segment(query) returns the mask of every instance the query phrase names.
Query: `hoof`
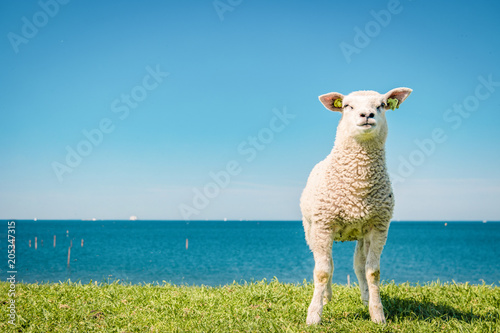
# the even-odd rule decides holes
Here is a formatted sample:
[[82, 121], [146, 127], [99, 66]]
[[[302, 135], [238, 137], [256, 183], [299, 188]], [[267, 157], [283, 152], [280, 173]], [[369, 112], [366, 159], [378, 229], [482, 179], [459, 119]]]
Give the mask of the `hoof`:
[[370, 315], [371, 319], [374, 323], [381, 324], [385, 324], [386, 322], [383, 310], [382, 311], [382, 306], [379, 307], [371, 308], [369, 312], [370, 312]]
[[382, 316], [371, 316], [371, 319], [374, 323], [379, 324], [386, 324], [386, 320], [384, 316], [385, 315], [380, 315]]
[[306, 324], [309, 325], [313, 325], [320, 324], [321, 322], [321, 318], [320, 314], [316, 313], [309, 313], [306, 320]]

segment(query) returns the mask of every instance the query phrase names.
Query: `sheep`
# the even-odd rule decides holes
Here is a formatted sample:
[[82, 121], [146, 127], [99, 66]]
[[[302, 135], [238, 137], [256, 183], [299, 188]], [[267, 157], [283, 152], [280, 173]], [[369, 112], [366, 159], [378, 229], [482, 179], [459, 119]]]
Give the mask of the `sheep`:
[[315, 264], [313, 273], [314, 281], [314, 293], [309, 307], [306, 321], [308, 325], [321, 323], [322, 306], [332, 299], [331, 281], [333, 272], [332, 246], [334, 241], [357, 241], [354, 256], [354, 268], [359, 284], [362, 302], [369, 307], [370, 319], [376, 323], [386, 323], [379, 290], [380, 278], [380, 256], [386, 241], [394, 206], [394, 198], [385, 160], [385, 146], [388, 130], [385, 114], [386, 110], [398, 108], [411, 93], [412, 89], [400, 87], [392, 90], [385, 94], [380, 94], [374, 91], [355, 91], [346, 96], [335, 92], [318, 96], [321, 102], [328, 110], [341, 112], [342, 116], [338, 125], [334, 146], [330, 154], [313, 168], [303, 191], [300, 202], [306, 241], [313, 253]]

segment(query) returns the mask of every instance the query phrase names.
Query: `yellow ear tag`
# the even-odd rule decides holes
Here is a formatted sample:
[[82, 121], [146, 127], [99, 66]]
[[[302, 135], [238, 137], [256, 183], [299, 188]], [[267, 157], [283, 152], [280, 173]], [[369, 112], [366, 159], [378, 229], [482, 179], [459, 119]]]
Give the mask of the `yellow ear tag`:
[[399, 103], [398, 99], [393, 98], [389, 98], [387, 101], [387, 105], [388, 105], [390, 109], [394, 110], [399, 108]]
[[335, 99], [333, 105], [336, 108], [342, 108], [342, 100], [340, 99]]

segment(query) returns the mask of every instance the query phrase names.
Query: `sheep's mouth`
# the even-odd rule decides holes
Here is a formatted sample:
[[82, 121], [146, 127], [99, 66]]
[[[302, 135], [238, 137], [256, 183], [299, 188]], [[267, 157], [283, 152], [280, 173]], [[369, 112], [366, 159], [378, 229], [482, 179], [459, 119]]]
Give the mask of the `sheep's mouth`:
[[369, 129], [372, 128], [376, 126], [376, 124], [372, 123], [365, 123], [361, 124], [357, 124], [359, 125], [357, 126], [365, 129]]

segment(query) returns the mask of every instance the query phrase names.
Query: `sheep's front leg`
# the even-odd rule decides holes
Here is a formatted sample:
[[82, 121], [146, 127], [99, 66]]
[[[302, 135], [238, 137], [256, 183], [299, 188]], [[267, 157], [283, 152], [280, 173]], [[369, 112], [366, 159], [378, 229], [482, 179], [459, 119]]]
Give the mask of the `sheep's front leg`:
[[382, 232], [374, 230], [365, 237], [365, 245], [367, 247], [367, 253], [365, 269], [366, 278], [368, 286], [369, 298], [369, 311], [372, 321], [376, 323], [384, 323], [386, 322], [380, 295], [380, 257], [387, 238], [387, 232]]
[[354, 267], [355, 273], [357, 277], [360, 289], [361, 295], [361, 299], [364, 305], [368, 306], [369, 300], [369, 294], [365, 268], [366, 264], [366, 254], [367, 247], [365, 247], [365, 243], [364, 239], [359, 239], [357, 243], [354, 255]]
[[331, 251], [331, 244], [323, 244], [325, 245], [313, 251], [315, 263], [314, 274], [314, 292], [312, 300], [308, 309], [308, 313], [306, 323], [309, 325], [314, 324], [318, 324], [321, 322], [321, 318], [324, 302], [326, 300], [331, 297], [331, 280], [333, 272], [333, 263]]
[[334, 268], [333, 260], [334, 259], [330, 258], [330, 277], [328, 281], [327, 282], [327, 286], [323, 299], [323, 305], [324, 305], [331, 301], [332, 297], [332, 279]]

